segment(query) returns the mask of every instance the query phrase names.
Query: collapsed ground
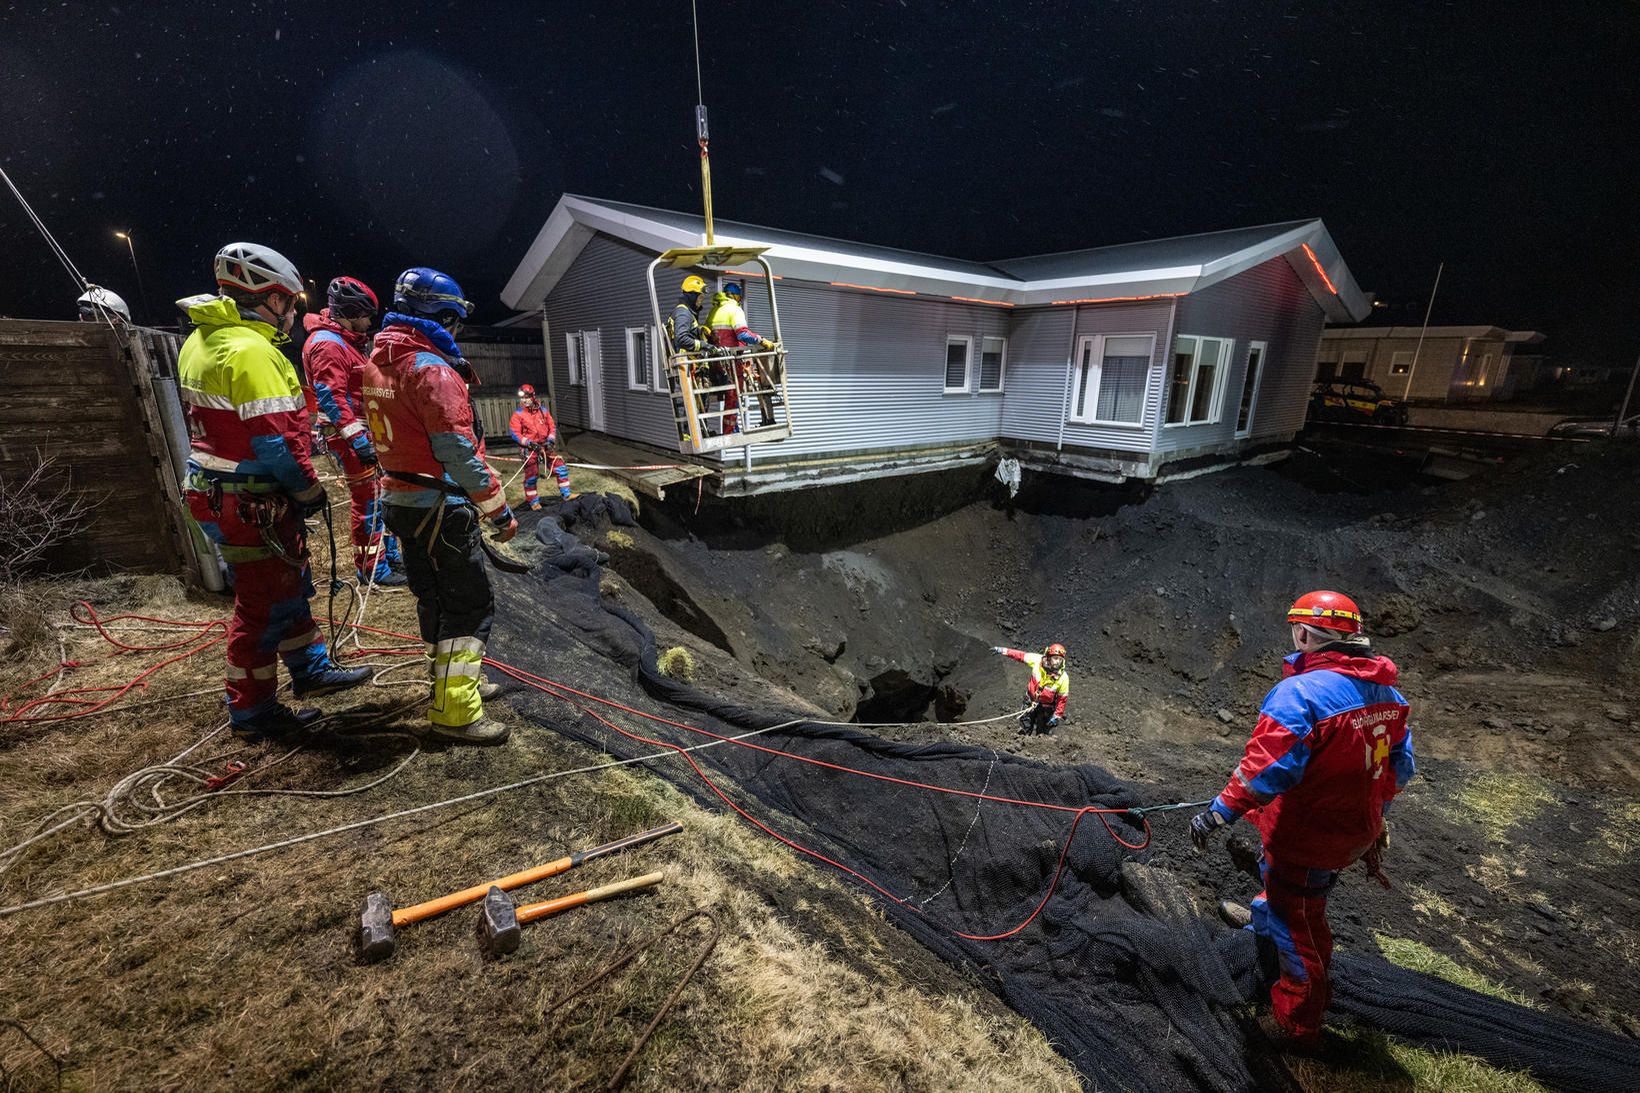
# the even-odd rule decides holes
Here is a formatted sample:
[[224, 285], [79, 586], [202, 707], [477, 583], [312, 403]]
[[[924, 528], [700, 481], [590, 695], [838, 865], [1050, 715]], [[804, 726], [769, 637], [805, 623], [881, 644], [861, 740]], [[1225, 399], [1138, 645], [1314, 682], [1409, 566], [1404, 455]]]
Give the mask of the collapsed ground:
[[[1584, 468], [1531, 460], [1459, 487], [1405, 483], [1358, 493], [1365, 470], [1310, 458], [1284, 471], [1238, 471], [1166, 487], [1147, 499], [1056, 489], [1022, 496], [1012, 511], [978, 479], [825, 497], [782, 525], [778, 510], [646, 507], [645, 526], [602, 536], [615, 572], [604, 591], [649, 619], [665, 643], [691, 649], [702, 687], [864, 720], [979, 718], [1015, 707], [1023, 677], [987, 647], [1067, 642], [1076, 679], [1070, 722], [1051, 738], [1019, 742], [1008, 727], [954, 730], [929, 720], [894, 732], [908, 740], [956, 737], [1062, 762], [1093, 762], [1181, 797], [1208, 795], [1223, 781], [1280, 649], [1279, 611], [1298, 585], [1344, 583], [1369, 605], [1385, 651], [1406, 665], [1424, 771], [1398, 815], [1391, 894], [1348, 880], [1334, 902], [1341, 945], [1487, 977], [1533, 1000], [1633, 1034], [1634, 897], [1635, 729], [1622, 695], [1636, 677], [1635, 462], [1620, 453]], [[89, 1087], [176, 1082], [185, 1074], [317, 1086], [385, 1083], [387, 1075], [511, 1080], [553, 1072], [565, 1085], [606, 1077], [691, 953], [679, 951], [571, 1022], [537, 1014], [620, 947], [698, 903], [719, 909], [727, 941], [640, 1063], [637, 1081], [657, 1088], [725, 1084], [888, 1086], [1070, 1085], [1075, 1081], [1038, 1034], [889, 926], [858, 895], [728, 819], [710, 817], [647, 775], [609, 776], [299, 849], [82, 904], [0, 920], [0, 951], [31, 978], [15, 1017], [59, 1047], [80, 1043], [75, 1072]], [[653, 900], [614, 904], [527, 933], [534, 958], [491, 967], [476, 959], [462, 914], [424, 928], [386, 969], [356, 969], [346, 958], [347, 923], [361, 894], [381, 885], [419, 895], [622, 834], [682, 814], [690, 839], [586, 876], [588, 885], [674, 861], [680, 874]], [[581, 761], [582, 748], [524, 732], [506, 750], [422, 755], [384, 789], [340, 802], [226, 801], [149, 834], [113, 841], [82, 833], [33, 855], [3, 880], [5, 899], [105, 879]], [[208, 697], [173, 716], [7, 731], [0, 763], [4, 833], [26, 835], [30, 821], [194, 740], [219, 716]], [[299, 754], [263, 783], [336, 787], [361, 784], [404, 755], [405, 742], [376, 739]], [[1187, 875], [1203, 901], [1252, 893], [1225, 858], [1195, 859], [1164, 820], [1154, 861]], [[1385, 1075], [1336, 1068], [1304, 1073], [1309, 1088], [1385, 1088], [1404, 1080], [1406, 1058], [1383, 1058]], [[152, 613], [209, 618], [218, 604], [171, 593]], [[108, 608], [149, 603], [151, 588], [101, 586]], [[382, 599], [372, 622], [408, 630], [404, 597]], [[7, 1070], [39, 1066], [23, 1043], [5, 1042]], [[564, 678], [619, 678], [567, 655]], [[405, 724], [384, 698], [367, 729]], [[883, 533], [851, 543], [839, 527]]]

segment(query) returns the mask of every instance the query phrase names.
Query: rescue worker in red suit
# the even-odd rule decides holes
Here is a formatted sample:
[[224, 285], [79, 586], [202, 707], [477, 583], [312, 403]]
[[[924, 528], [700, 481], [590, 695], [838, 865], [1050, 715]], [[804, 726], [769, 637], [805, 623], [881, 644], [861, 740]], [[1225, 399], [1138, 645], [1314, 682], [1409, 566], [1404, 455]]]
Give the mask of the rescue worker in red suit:
[[572, 496], [567, 465], [556, 450], [557, 440], [556, 423], [551, 415], [540, 402], [533, 385], [524, 384], [516, 391], [520, 406], [511, 415], [509, 428], [512, 438], [526, 455], [523, 471], [525, 501], [532, 512], [541, 508], [537, 490], [540, 469], [544, 457], [548, 462], [551, 473], [557, 481], [561, 500], [568, 501]]
[[227, 642], [226, 696], [233, 732], [249, 741], [298, 731], [321, 716], [316, 708], [291, 709], [277, 700], [276, 662], [283, 657], [291, 676], [293, 693], [299, 698], [355, 687], [369, 679], [369, 669], [343, 670], [335, 665], [311, 614], [309, 600], [314, 591], [308, 568], [304, 516], [322, 509], [328, 502], [312, 465], [310, 423], [295, 368], [277, 346], [287, 343], [303, 282], [295, 267], [275, 250], [252, 243], [231, 243], [216, 254], [215, 277], [222, 295], [193, 297], [178, 302], [194, 327], [180, 351], [178, 374], [192, 439], [185, 491], [191, 515], [228, 564], [235, 602]]
[[483, 523], [490, 524], [500, 542], [512, 538], [519, 526], [504, 498], [502, 480], [489, 464], [477, 433], [464, 372], [469, 372], [454, 335], [473, 309], [452, 277], [418, 266], [402, 273], [395, 286], [392, 311], [387, 313], [363, 372], [362, 397], [383, 470], [383, 497], [387, 529], [400, 538], [410, 589], [416, 597], [419, 629], [432, 657], [433, 686], [428, 718], [434, 735], [467, 744], [500, 744], [508, 738], [509, 727], [485, 715], [484, 700], [499, 689], [483, 681], [482, 659], [493, 620], [493, 597], [479, 542]]
[[[742, 302], [745, 287], [738, 282], [728, 282], [713, 298], [714, 307], [705, 325], [710, 328], [714, 342], [718, 347], [728, 349], [753, 349], [768, 351], [775, 349], [775, 343], [749, 330]], [[729, 383], [728, 368], [741, 369], [743, 383], [753, 386], [767, 386], [758, 382], [756, 361], [730, 361], [726, 367], [714, 364], [714, 383]], [[739, 431], [736, 414], [725, 413], [722, 431], [725, 435]], [[769, 396], [759, 398], [762, 417], [761, 425], [772, 425], [772, 402], [763, 406]], [[736, 388], [725, 392], [725, 411], [738, 410], [739, 398]], [[717, 378], [721, 367], [722, 379]]]
[[992, 647], [994, 652], [1025, 663], [1033, 672], [1025, 687], [1028, 709], [1019, 716], [1020, 732], [1024, 734], [1047, 734], [1061, 723], [1066, 713], [1070, 688], [1066, 649], [1061, 643], [1051, 643], [1039, 654], [1003, 647]]
[[1343, 869], [1363, 858], [1369, 874], [1385, 884], [1381, 857], [1388, 844], [1387, 811], [1415, 770], [1406, 699], [1396, 690], [1397, 668], [1388, 658], [1374, 655], [1355, 602], [1340, 593], [1319, 590], [1300, 597], [1287, 612], [1295, 652], [1285, 659], [1283, 680], [1268, 693], [1238, 769], [1208, 808], [1191, 819], [1192, 841], [1204, 853], [1214, 832], [1247, 814], [1261, 833], [1263, 892], [1252, 902], [1250, 928], [1257, 934], [1266, 974], [1271, 980], [1272, 1013], [1259, 1018], [1262, 1031], [1279, 1047], [1303, 1051], [1317, 1048], [1328, 1003], [1332, 935], [1325, 915], [1327, 897]]
[[385, 533], [377, 492], [377, 454], [362, 414], [361, 375], [369, 345], [368, 333], [379, 309], [377, 297], [361, 280], [341, 275], [328, 285], [328, 308], [303, 317], [308, 336], [303, 349], [303, 366], [333, 455], [348, 486], [351, 500], [351, 534], [356, 572], [361, 585], [372, 581], [381, 586], [399, 586], [406, 583], [396, 538]]

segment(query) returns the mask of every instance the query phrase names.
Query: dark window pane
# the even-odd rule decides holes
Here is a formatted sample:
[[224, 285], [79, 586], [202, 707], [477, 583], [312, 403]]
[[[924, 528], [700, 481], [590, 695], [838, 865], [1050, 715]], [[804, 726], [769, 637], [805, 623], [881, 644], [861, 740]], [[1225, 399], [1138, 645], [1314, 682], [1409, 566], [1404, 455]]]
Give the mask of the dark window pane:
[[1142, 416], [1145, 385], [1149, 369], [1149, 358], [1145, 356], [1107, 356], [1103, 358], [1099, 391], [1095, 416], [1100, 420], [1138, 424]]
[[1246, 431], [1250, 423], [1254, 397], [1258, 382], [1259, 371], [1262, 365], [1262, 348], [1255, 346], [1250, 349], [1248, 358], [1245, 378], [1238, 412], [1237, 427], [1238, 432]]
[[967, 390], [967, 361], [968, 347], [965, 342], [948, 342], [945, 375], [945, 388], [952, 390]]
[[1187, 402], [1190, 386], [1191, 376], [1196, 354], [1196, 343], [1194, 339], [1181, 340], [1176, 344], [1170, 378], [1165, 421], [1169, 423], [1183, 423], [1186, 419]]

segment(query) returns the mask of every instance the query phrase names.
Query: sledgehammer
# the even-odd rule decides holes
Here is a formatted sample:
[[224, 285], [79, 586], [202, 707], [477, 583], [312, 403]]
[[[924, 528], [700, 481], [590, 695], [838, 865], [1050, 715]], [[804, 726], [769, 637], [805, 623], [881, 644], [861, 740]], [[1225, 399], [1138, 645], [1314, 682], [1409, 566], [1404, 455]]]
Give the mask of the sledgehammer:
[[645, 875], [613, 883], [589, 890], [521, 907], [516, 906], [511, 896], [498, 887], [490, 887], [483, 901], [477, 933], [485, 953], [493, 957], [511, 953], [519, 947], [522, 926], [581, 906], [660, 884], [664, 879], [665, 873], [657, 871]]
[[663, 826], [564, 857], [539, 866], [467, 888], [440, 898], [395, 910], [390, 896], [384, 892], [371, 893], [366, 899], [360, 921], [359, 943], [361, 958], [369, 964], [389, 958], [396, 950], [396, 930], [480, 900], [493, 888], [509, 890], [560, 874], [591, 860], [640, 845], [682, 831], [682, 823], [672, 822]]

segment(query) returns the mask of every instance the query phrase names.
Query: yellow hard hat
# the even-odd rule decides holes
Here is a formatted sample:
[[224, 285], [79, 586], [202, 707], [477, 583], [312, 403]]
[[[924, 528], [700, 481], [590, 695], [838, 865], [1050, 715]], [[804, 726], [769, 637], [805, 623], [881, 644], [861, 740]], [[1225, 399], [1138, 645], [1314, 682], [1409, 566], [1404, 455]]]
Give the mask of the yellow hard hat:
[[684, 279], [681, 285], [681, 291], [685, 294], [696, 294], [704, 292], [707, 287], [706, 281], [698, 275], [690, 275]]

